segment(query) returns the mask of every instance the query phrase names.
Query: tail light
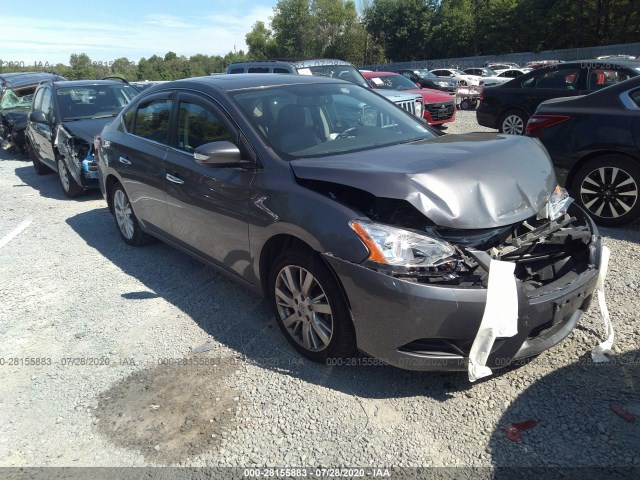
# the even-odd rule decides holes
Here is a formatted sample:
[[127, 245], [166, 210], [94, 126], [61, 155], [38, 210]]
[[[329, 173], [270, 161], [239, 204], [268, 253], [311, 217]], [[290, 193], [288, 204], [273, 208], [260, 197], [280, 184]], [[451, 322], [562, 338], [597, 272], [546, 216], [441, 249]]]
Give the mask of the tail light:
[[564, 122], [570, 119], [570, 116], [562, 115], [556, 115], [538, 114], [540, 115], [535, 115], [529, 119], [526, 129], [526, 135], [533, 137], [541, 137], [544, 129]]

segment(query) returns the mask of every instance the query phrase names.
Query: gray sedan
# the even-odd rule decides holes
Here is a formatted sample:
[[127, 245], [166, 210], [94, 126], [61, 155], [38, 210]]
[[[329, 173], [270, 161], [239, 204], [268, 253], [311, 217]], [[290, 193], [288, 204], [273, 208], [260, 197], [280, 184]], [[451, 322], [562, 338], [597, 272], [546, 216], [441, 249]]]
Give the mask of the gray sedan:
[[504, 302], [512, 305], [509, 332], [491, 339], [482, 363], [491, 368], [503, 366], [515, 358], [532, 356], [563, 340], [590, 302], [597, 281], [601, 247], [596, 227], [557, 185], [550, 159], [538, 140], [496, 134], [442, 135], [367, 88], [331, 78], [260, 74], [193, 78], [151, 87], [137, 97], [96, 140], [100, 185], [124, 242], [136, 246], [158, 238], [216, 268], [268, 299], [279, 327], [294, 348], [312, 361], [341, 361], [359, 350], [386, 363], [414, 370], [466, 369], [489, 310], [487, 296], [500, 297], [500, 287], [490, 286], [501, 274]]

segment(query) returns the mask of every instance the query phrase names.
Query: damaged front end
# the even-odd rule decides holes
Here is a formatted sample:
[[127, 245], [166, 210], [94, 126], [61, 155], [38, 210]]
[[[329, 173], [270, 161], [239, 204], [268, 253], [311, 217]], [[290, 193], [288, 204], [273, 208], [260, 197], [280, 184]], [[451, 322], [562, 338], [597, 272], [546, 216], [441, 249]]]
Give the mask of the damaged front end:
[[56, 130], [56, 134], [54, 140], [54, 146], [60, 154], [65, 160], [71, 174], [77, 183], [84, 188], [93, 187], [97, 186], [98, 168], [95, 159], [93, 143], [86, 140], [75, 135], [62, 125], [59, 125]]
[[[539, 213], [517, 223], [484, 229], [458, 229], [436, 225], [406, 201], [380, 198], [340, 186], [327, 189], [327, 184], [305, 182], [311, 187], [359, 209], [368, 219], [351, 221], [351, 227], [370, 251], [369, 258], [357, 266], [328, 255], [324, 256], [339, 275], [350, 299], [359, 348], [398, 367], [419, 370], [466, 369], [472, 345], [480, 327], [486, 303], [491, 260], [513, 263], [518, 305], [517, 333], [510, 337], [498, 337], [493, 344], [487, 363], [490, 368], [501, 368], [516, 359], [533, 356], [555, 345], [568, 335], [590, 303], [597, 282], [601, 243], [596, 227], [583, 210], [573, 204], [564, 190], [557, 188]], [[386, 305], [390, 300], [393, 308]]]

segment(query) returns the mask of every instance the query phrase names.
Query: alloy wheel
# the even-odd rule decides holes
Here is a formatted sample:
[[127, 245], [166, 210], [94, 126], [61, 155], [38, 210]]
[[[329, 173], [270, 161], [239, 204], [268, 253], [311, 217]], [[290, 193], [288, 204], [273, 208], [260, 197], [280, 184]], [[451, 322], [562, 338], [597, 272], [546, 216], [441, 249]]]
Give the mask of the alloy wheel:
[[114, 212], [118, 226], [121, 232], [126, 239], [131, 240], [134, 235], [134, 226], [133, 213], [130, 204], [126, 195], [123, 191], [118, 189], [114, 194]]
[[332, 310], [325, 292], [316, 278], [307, 270], [298, 266], [289, 265], [282, 268], [277, 277], [275, 285], [275, 296], [278, 313], [289, 335], [301, 346], [305, 349], [312, 352], [319, 352], [328, 347], [332, 339], [334, 323]]
[[580, 193], [582, 202], [591, 215], [602, 218], [617, 218], [629, 212], [634, 206], [638, 199], [638, 185], [632, 176], [623, 169], [615, 167], [598, 167], [585, 176], [580, 186]]
[[511, 135], [522, 135], [525, 127], [523, 119], [518, 115], [513, 114], [506, 117], [503, 122], [502, 127], [503, 133]]

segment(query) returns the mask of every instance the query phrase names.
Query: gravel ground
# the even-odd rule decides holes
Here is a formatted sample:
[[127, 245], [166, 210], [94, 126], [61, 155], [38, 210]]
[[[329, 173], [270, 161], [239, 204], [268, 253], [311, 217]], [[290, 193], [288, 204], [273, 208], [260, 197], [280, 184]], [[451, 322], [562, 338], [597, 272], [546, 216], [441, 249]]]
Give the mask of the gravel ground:
[[[123, 245], [99, 192], [70, 201], [63, 196], [56, 175], [37, 176], [29, 162], [0, 149], [0, 239], [29, 217], [33, 223], [0, 250], [0, 466], [364, 466], [640, 466], [640, 422], [630, 423], [613, 413], [609, 404], [615, 400], [640, 417], [640, 332], [638, 287], [640, 283], [640, 232], [638, 228], [602, 229], [612, 253], [607, 289], [608, 305], [616, 332], [615, 352], [609, 365], [591, 365], [589, 352], [603, 337], [602, 319], [595, 304], [564, 343], [517, 368], [508, 368], [481, 382], [470, 384], [465, 373], [416, 373], [383, 366], [321, 366], [301, 359], [282, 337], [265, 302], [210, 269], [161, 243], [137, 249]], [[459, 112], [455, 123], [444, 130], [448, 133], [488, 130], [477, 125], [474, 112]], [[515, 442], [507, 438], [504, 429], [509, 423], [536, 420], [537, 424]]]

